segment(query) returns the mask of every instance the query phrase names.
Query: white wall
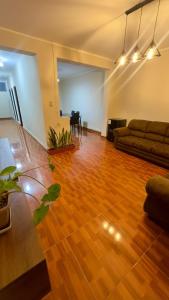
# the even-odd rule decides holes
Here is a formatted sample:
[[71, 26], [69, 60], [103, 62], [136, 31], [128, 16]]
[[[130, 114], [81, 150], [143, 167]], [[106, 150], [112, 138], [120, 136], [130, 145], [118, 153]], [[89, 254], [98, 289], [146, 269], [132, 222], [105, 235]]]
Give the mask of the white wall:
[[[8, 90], [8, 89], [7, 87], [7, 91], [1, 92], [0, 90], [0, 118], [11, 118], [12, 116], [12, 112], [10, 102], [10, 98]], [[6, 80], [5, 83], [7, 84]], [[2, 80], [0, 80], [0, 81], [4, 81]]]
[[109, 117], [121, 117], [127, 118], [128, 121], [134, 118], [152, 120], [165, 121], [169, 122], [169, 53], [168, 51], [162, 52], [162, 56], [149, 61], [142, 65], [142, 63], [135, 65], [131, 67], [120, 77], [121, 72], [117, 74], [112, 85], [111, 93], [112, 97], [109, 108]]
[[59, 84], [59, 90], [61, 102], [61, 108], [64, 113], [70, 113], [72, 110], [79, 111], [82, 117], [82, 122], [85, 121], [88, 123], [88, 128], [98, 131], [101, 131], [103, 126], [103, 111], [104, 101], [103, 90], [102, 86], [104, 81], [104, 72], [99, 70], [95, 70], [81, 76], [72, 78], [61, 80]]
[[11, 79], [11, 85], [16, 86], [19, 100], [20, 106], [23, 122], [23, 127], [33, 136], [46, 148], [46, 143], [44, 123], [42, 108], [41, 92], [40, 91], [39, 76], [37, 68], [36, 56], [21, 55], [21, 59], [17, 63], [15, 70]]

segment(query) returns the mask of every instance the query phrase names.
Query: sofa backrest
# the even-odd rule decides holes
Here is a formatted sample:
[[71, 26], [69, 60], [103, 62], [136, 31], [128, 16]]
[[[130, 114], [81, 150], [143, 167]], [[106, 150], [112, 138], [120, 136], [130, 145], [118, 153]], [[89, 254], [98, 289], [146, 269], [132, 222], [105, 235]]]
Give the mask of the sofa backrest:
[[145, 138], [148, 139], [161, 142], [164, 142], [164, 138], [166, 137], [167, 130], [169, 127], [169, 123], [164, 122], [160, 122], [154, 121], [149, 123], [147, 129], [146, 128]]
[[162, 142], [169, 144], [169, 123], [165, 122], [152, 121], [142, 120], [138, 120], [134, 119], [130, 121], [128, 127], [130, 129], [131, 135], [132, 135], [144, 138], [151, 140]]
[[146, 129], [148, 125], [149, 122], [150, 124], [150, 121], [142, 120], [134, 119], [130, 121], [128, 127], [128, 128], [132, 130], [136, 130], [144, 132], [146, 132]]

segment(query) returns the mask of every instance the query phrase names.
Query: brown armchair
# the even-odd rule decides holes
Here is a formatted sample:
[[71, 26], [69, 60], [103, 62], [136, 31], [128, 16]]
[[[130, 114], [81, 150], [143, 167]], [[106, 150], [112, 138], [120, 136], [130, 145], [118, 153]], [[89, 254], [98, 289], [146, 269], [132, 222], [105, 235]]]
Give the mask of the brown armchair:
[[144, 211], [147, 212], [150, 217], [156, 221], [161, 225], [166, 228], [169, 229], [169, 174], [162, 176], [158, 175], [151, 177], [147, 183], [146, 188], [147, 196], [144, 205]]

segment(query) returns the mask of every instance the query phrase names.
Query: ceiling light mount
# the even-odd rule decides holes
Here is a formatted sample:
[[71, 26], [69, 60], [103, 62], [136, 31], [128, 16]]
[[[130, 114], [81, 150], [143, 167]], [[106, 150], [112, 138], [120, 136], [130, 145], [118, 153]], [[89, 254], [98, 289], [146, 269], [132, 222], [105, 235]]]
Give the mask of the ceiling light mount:
[[141, 2], [132, 7], [126, 11], [125, 12], [126, 15], [128, 15], [136, 11], [137, 10], [141, 9], [142, 8], [152, 2], [156, 0], [145, 0]]

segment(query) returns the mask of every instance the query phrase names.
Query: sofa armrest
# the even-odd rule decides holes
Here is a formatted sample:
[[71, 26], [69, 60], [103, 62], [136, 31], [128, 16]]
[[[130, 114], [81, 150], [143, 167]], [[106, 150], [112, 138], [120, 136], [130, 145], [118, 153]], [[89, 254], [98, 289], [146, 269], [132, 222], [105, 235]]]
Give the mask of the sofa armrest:
[[162, 176], [158, 175], [156, 175], [149, 179], [146, 185], [146, 191], [149, 195], [153, 195], [159, 198], [162, 198], [163, 200], [168, 202], [169, 200], [169, 179], [166, 178]]
[[115, 137], [120, 137], [130, 135], [130, 131], [128, 127], [123, 127], [119, 128], [115, 128], [113, 131]]

